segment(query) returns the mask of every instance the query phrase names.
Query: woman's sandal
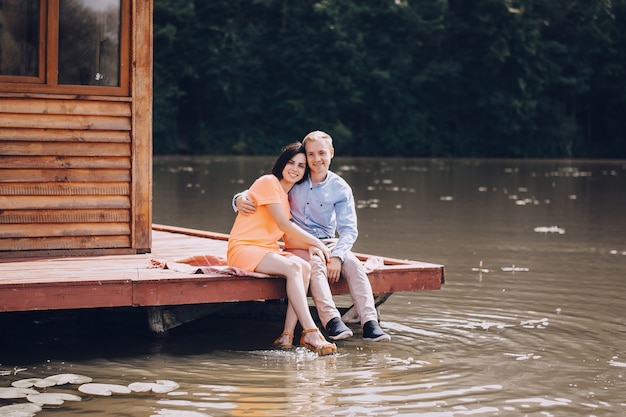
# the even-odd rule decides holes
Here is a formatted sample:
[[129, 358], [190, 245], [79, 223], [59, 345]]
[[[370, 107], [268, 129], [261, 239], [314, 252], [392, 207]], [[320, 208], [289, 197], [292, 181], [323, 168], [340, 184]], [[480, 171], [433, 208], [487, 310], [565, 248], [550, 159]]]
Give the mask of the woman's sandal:
[[317, 332], [323, 337], [320, 331], [316, 328], [311, 329], [307, 329], [303, 330], [300, 341], [300, 345], [304, 347], [321, 356], [329, 355], [337, 352], [337, 347], [335, 343], [330, 343], [325, 340], [321, 344], [316, 346], [306, 342], [305, 340], [305, 334], [310, 333]]
[[[282, 349], [294, 349], [295, 347], [293, 344], [293, 339], [294, 335], [290, 332], [286, 331], [283, 331], [279, 337], [274, 341], [274, 345], [278, 346]], [[280, 341], [283, 337], [284, 336], [288, 336], [288, 343], [284, 343]]]

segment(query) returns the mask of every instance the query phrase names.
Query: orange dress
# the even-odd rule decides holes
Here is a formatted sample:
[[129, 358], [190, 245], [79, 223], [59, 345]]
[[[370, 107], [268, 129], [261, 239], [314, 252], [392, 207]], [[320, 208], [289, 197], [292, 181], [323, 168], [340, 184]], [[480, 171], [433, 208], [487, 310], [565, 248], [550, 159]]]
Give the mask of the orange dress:
[[271, 174], [258, 178], [249, 189], [248, 196], [256, 202], [257, 208], [256, 212], [251, 215], [238, 214], [231, 230], [228, 243], [227, 258], [228, 265], [250, 271], [254, 271], [265, 255], [270, 252], [281, 253], [278, 241], [283, 237], [283, 233], [280, 229], [268, 210], [267, 205], [280, 203], [287, 217], [291, 218], [288, 196], [282, 187], [278, 178]]

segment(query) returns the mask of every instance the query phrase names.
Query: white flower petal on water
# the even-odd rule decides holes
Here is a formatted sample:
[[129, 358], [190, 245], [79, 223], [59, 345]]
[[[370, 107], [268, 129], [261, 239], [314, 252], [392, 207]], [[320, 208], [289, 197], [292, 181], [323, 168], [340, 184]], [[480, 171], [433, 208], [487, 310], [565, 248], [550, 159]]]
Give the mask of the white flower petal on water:
[[0, 399], [13, 399], [24, 398], [28, 395], [37, 393], [39, 392], [31, 388], [17, 387], [6, 388], [4, 387], [0, 387]]
[[87, 376], [67, 373], [68, 374], [63, 374], [53, 375], [46, 378], [47, 379], [53, 381], [58, 385], [71, 384], [83, 384], [92, 382], [92, 378]]
[[131, 389], [126, 386], [114, 384], [91, 383], [87, 383], [82, 385], [78, 387], [78, 390], [83, 393], [88, 394], [106, 396], [110, 396], [114, 393], [121, 394], [127, 394], [131, 392]]
[[38, 405], [33, 403], [21, 403], [19, 404], [14, 404], [0, 407], [0, 417], [32, 417], [38, 412], [43, 409]]
[[81, 397], [73, 394], [63, 393], [38, 393], [36, 394], [31, 394], [27, 396], [27, 400], [40, 406], [49, 405], [62, 405], [66, 401], [80, 401], [83, 399]]
[[512, 267], [502, 267], [501, 270], [505, 272], [529, 272], [530, 270], [529, 268], [523, 267], [517, 267], [513, 265]]
[[10, 384], [14, 387], [25, 388], [29, 388], [34, 386], [39, 388], [43, 388], [50, 387], [56, 385], [56, 383], [52, 381], [44, 379], [36, 378], [30, 378], [14, 381]]
[[180, 387], [178, 383], [168, 380], [157, 380], [156, 383], [135, 382], [130, 384], [129, 387], [132, 391], [137, 392], [147, 392], [151, 391], [157, 393], [167, 393], [174, 390], [178, 389]]
[[557, 226], [539, 226], [541, 227], [536, 227], [535, 226], [534, 231], [539, 233], [543, 233], [547, 234], [548, 233], [552, 233], [565, 234], [565, 230], [564, 229]]

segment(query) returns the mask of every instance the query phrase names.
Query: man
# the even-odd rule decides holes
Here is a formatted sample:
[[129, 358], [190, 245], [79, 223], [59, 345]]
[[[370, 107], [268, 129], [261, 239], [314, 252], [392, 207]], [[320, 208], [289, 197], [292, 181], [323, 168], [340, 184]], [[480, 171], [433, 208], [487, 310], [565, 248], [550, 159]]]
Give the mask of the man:
[[[327, 264], [315, 255], [310, 259], [312, 268], [311, 275], [310, 290], [321, 321], [332, 340], [340, 340], [353, 336], [353, 332], [343, 322], [333, 300], [329, 284], [339, 281], [341, 275], [347, 280], [350, 292], [363, 329], [363, 339], [367, 341], [390, 341], [391, 337], [380, 328], [370, 282], [361, 262], [351, 251], [358, 235], [356, 212], [352, 190], [345, 180], [329, 169], [334, 153], [331, 136], [321, 131], [310, 132], [303, 140], [310, 170], [310, 179], [294, 186], [289, 193], [292, 221], [308, 232], [322, 240], [331, 249], [331, 261]], [[234, 199], [234, 207], [243, 214], [248, 214], [257, 210], [254, 202], [246, 198], [244, 194], [237, 194]], [[302, 243], [285, 237], [285, 249], [309, 260], [309, 254]]]

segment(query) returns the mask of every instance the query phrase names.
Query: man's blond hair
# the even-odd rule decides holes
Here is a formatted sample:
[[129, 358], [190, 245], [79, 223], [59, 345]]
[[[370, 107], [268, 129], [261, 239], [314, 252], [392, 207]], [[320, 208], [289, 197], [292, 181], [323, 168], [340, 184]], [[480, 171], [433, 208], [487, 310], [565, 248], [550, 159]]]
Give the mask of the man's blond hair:
[[333, 148], [332, 138], [328, 133], [318, 130], [308, 133], [304, 138], [302, 142], [304, 146], [305, 144], [306, 146], [307, 141], [312, 141], [323, 140], [328, 142], [330, 146], [330, 148]]

